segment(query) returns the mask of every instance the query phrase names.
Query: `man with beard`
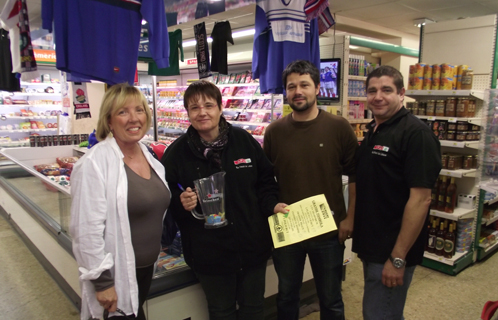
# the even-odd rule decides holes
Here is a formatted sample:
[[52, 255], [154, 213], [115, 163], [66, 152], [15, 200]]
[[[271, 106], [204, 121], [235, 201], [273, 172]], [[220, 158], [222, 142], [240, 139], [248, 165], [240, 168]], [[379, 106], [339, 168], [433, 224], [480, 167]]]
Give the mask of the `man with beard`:
[[[341, 286], [343, 267], [344, 241], [352, 235], [353, 229], [355, 199], [356, 197], [354, 156], [358, 144], [357, 139], [348, 121], [342, 117], [333, 115], [318, 108], [316, 96], [320, 89], [319, 70], [309, 61], [298, 60], [289, 64], [283, 73], [283, 83], [285, 87], [287, 101], [293, 110], [291, 114], [270, 124], [265, 133], [263, 148], [266, 154], [275, 167], [275, 173], [280, 189], [279, 201], [290, 204], [315, 195], [324, 194], [333, 213], [338, 230], [291, 245], [275, 249], [273, 253], [273, 260], [279, 281], [277, 299], [278, 320], [297, 320], [299, 315], [299, 302], [306, 254], [309, 258], [320, 304], [320, 319], [344, 319], [344, 306], [341, 293]], [[342, 186], [342, 175], [348, 176], [348, 208], [346, 209]]]

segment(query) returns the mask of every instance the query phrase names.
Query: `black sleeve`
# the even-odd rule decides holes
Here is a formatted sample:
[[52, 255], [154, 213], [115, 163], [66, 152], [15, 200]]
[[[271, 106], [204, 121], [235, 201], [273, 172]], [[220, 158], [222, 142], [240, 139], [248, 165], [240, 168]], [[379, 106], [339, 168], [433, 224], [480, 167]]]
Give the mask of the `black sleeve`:
[[408, 140], [406, 154], [404, 170], [404, 175], [409, 188], [417, 187], [426, 188], [432, 188], [442, 168], [441, 161], [440, 143], [432, 132], [428, 130], [418, 130], [411, 135]]

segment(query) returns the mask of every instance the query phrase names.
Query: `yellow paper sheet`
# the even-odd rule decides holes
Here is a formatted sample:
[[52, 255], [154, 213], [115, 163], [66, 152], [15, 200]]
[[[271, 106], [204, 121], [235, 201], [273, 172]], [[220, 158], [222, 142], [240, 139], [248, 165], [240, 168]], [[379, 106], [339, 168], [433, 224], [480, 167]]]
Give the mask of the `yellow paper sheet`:
[[290, 210], [288, 214], [278, 213], [273, 215], [268, 218], [272, 237], [275, 249], [277, 248], [293, 244], [337, 229], [333, 216], [324, 194], [310, 197], [292, 204], [286, 208]]

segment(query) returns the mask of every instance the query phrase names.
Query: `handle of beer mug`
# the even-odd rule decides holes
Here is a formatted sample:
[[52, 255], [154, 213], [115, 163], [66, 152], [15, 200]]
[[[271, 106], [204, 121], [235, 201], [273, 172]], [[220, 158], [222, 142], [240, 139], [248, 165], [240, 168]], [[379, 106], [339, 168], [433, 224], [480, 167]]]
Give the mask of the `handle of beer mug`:
[[192, 212], [191, 213], [193, 217], [200, 220], [204, 220], [204, 215], [200, 214], [199, 215], [195, 209], [194, 209], [190, 211]]

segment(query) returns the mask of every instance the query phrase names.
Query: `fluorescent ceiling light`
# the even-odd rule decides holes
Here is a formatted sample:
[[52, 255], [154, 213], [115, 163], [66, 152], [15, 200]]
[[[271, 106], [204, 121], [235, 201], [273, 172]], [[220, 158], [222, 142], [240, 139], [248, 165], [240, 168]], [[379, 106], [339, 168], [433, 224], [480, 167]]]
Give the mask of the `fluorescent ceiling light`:
[[[255, 29], [253, 28], [254, 29], [242, 30], [244, 31], [239, 31], [232, 33], [232, 38], [239, 38], [247, 36], [254, 35], [255, 33]], [[196, 40], [189, 40], [191, 41], [187, 41], [183, 42], [183, 48], [195, 46], [196, 44]], [[211, 37], [208, 37], [207, 39], [208, 43], [211, 43], [213, 41]]]
[[414, 26], [420, 27], [426, 25], [426, 24], [435, 23], [436, 21], [426, 18], [421, 18], [413, 20]]
[[358, 46], [350, 45], [349, 44], [349, 48], [355, 50], [355, 49], [359, 49], [359, 47]]

